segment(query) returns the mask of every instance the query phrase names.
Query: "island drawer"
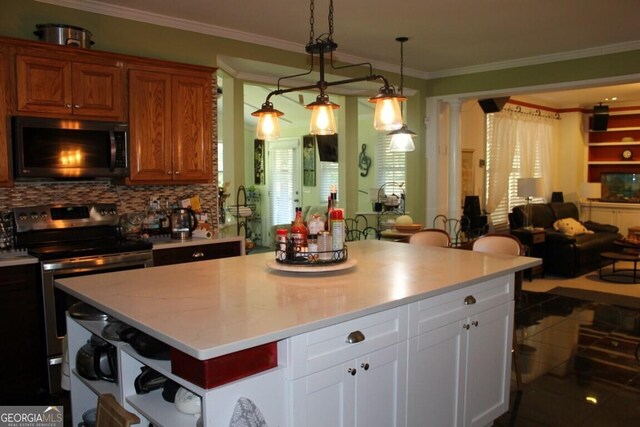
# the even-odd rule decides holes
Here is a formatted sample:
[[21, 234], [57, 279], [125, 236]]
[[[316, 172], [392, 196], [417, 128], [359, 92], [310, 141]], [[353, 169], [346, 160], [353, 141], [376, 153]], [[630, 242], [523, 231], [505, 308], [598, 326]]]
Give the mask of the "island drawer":
[[407, 313], [406, 306], [392, 309], [376, 313], [292, 337], [289, 341], [289, 350], [292, 380], [345, 362], [371, 352], [397, 343], [406, 340], [407, 322]]
[[241, 255], [241, 246], [240, 242], [231, 241], [233, 242], [226, 242], [187, 246], [178, 248], [156, 249], [153, 250], [153, 260], [154, 266], [159, 266], [208, 260], [222, 258], [237, 256]]
[[409, 305], [409, 337], [413, 337], [459, 320], [507, 302], [513, 299], [513, 289], [514, 275], [506, 275], [463, 288], [416, 302]]

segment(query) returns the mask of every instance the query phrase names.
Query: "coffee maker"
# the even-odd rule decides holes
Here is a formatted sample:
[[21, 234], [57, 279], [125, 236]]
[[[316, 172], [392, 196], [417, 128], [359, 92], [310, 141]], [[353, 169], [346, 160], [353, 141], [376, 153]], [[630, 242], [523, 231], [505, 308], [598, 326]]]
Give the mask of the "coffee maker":
[[192, 233], [197, 226], [198, 222], [194, 211], [188, 208], [174, 208], [171, 213], [170, 220], [171, 238], [175, 240], [181, 240], [183, 241], [192, 239]]

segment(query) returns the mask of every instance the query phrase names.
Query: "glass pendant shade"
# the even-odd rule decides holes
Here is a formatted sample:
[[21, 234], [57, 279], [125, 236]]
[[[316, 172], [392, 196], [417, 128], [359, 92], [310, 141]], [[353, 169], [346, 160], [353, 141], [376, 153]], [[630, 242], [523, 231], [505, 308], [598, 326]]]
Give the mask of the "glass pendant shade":
[[278, 117], [282, 116], [283, 113], [273, 108], [273, 106], [270, 102], [266, 102], [261, 109], [252, 113], [252, 116], [258, 117], [256, 136], [258, 139], [265, 140], [274, 140], [280, 138], [280, 125]]
[[396, 130], [401, 128], [403, 123], [402, 115], [399, 101], [404, 101], [407, 99], [402, 96], [398, 96], [392, 88], [385, 88], [383, 87], [375, 97], [369, 98], [369, 102], [376, 103], [376, 106], [374, 114], [374, 128], [379, 131], [383, 131]]
[[413, 142], [412, 137], [416, 135], [413, 131], [409, 130], [406, 124], [403, 124], [401, 128], [390, 133], [387, 135], [392, 136], [388, 149], [391, 152], [411, 152], [415, 150], [415, 146]]
[[310, 134], [315, 135], [332, 135], [336, 133], [335, 117], [332, 110], [340, 108], [337, 104], [330, 102], [326, 93], [318, 96], [315, 102], [308, 104], [305, 108], [312, 110], [310, 125]]

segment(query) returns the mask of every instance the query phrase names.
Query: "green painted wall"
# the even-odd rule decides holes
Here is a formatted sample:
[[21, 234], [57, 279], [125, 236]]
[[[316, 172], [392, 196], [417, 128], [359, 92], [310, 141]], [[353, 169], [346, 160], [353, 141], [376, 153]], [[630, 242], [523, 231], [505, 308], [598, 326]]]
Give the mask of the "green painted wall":
[[[35, 25], [41, 23], [64, 23], [85, 28], [93, 32], [95, 44], [93, 49], [210, 66], [216, 66], [217, 55], [227, 55], [306, 69], [306, 54], [290, 52], [217, 37], [76, 10], [28, 0], [2, 0], [0, 19], [0, 35], [34, 40]], [[422, 80], [410, 77], [405, 77], [405, 87], [416, 89], [417, 93], [408, 100], [406, 121], [410, 128], [418, 134], [416, 141], [424, 140], [425, 130], [423, 120], [426, 114], [424, 97], [538, 85], [634, 74], [640, 72], [640, 50], [588, 58], [428, 80]], [[424, 183], [427, 175], [424, 148], [418, 145], [417, 151], [408, 157], [408, 176], [410, 182]], [[409, 208], [421, 220], [425, 199], [425, 192], [421, 185], [413, 187], [407, 195]], [[347, 164], [356, 167], [358, 160], [359, 149], [353, 148], [347, 151]], [[351, 177], [346, 194], [356, 194], [358, 182]], [[399, 75], [383, 72], [393, 85], [399, 83]], [[233, 163], [235, 168], [245, 169], [245, 160], [235, 157]], [[236, 177], [247, 176], [243, 170], [233, 172]], [[244, 156], [244, 149], [239, 146], [236, 154]], [[346, 140], [346, 144], [362, 145], [357, 141]], [[238, 118], [236, 129], [240, 127], [242, 118]], [[237, 137], [241, 133], [236, 130], [231, 135]], [[344, 75], [353, 74], [353, 70], [347, 70]], [[346, 119], [356, 125], [352, 116]], [[358, 138], [355, 131], [352, 138]]]

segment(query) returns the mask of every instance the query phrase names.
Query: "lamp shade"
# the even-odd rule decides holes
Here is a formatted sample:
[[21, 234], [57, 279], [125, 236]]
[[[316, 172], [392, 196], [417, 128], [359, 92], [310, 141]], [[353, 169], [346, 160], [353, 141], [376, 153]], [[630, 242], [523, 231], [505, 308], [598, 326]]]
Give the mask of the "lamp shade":
[[256, 135], [258, 139], [267, 140], [274, 140], [280, 138], [280, 126], [278, 117], [282, 116], [283, 113], [273, 108], [273, 105], [269, 102], [265, 102], [260, 109], [252, 113], [252, 116], [258, 117], [257, 129], [256, 130]]
[[406, 124], [403, 124], [401, 128], [397, 130], [393, 131], [388, 134], [392, 137], [388, 148], [390, 152], [410, 152], [415, 150], [415, 145], [414, 145], [412, 137], [416, 135], [415, 133], [408, 128]]
[[580, 190], [580, 194], [582, 198], [587, 199], [597, 199], [601, 198], [601, 183], [594, 183], [586, 182], [581, 184]]
[[517, 185], [518, 197], [527, 198], [536, 197], [540, 197], [543, 195], [542, 182], [542, 178], [518, 178]]
[[332, 135], [336, 133], [336, 129], [335, 118], [333, 112], [334, 109], [338, 109], [340, 106], [329, 101], [328, 96], [325, 94], [318, 96], [315, 102], [308, 104], [305, 108], [313, 110], [312, 111], [309, 130], [311, 135]]
[[374, 115], [374, 128], [379, 131], [388, 131], [400, 129], [403, 124], [402, 114], [399, 102], [407, 100], [404, 96], [399, 95], [391, 88], [386, 88], [382, 87], [376, 96], [369, 98], [369, 102], [376, 104]]

